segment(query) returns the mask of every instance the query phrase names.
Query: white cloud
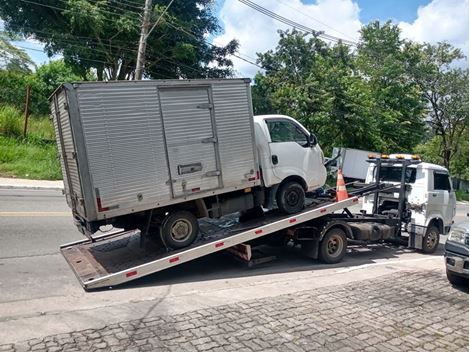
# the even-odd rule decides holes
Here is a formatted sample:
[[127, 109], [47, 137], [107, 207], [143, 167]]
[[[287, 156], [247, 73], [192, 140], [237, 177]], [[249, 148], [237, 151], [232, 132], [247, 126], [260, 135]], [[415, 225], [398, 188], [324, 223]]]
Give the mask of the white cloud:
[[412, 23], [400, 22], [399, 27], [401, 28], [403, 37], [421, 42], [434, 43], [445, 41], [461, 49], [468, 58], [468, 36], [469, 22], [468, 18], [469, 8], [469, 0], [433, 0], [428, 5], [418, 7], [416, 20]]
[[[316, 30], [324, 31], [328, 34], [350, 40], [358, 40], [361, 23], [359, 19], [359, 6], [351, 0], [318, 0], [312, 4], [304, 4], [299, 0], [263, 0], [256, 3], [282, 16]], [[256, 53], [275, 48], [279, 38], [278, 29], [286, 30], [290, 27], [251, 8], [236, 0], [225, 0], [220, 12], [220, 19], [224, 26], [224, 34], [214, 38], [214, 45], [225, 45], [232, 39], [236, 39], [240, 42], [239, 54], [251, 61], [256, 61]], [[235, 57], [233, 59], [238, 75], [246, 77], [252, 77], [260, 69]]]

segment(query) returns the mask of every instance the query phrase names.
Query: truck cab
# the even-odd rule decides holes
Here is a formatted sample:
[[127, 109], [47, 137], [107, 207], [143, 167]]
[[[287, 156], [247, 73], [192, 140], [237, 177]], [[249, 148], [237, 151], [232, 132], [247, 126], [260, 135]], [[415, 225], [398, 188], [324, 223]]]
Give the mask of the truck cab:
[[[446, 234], [453, 222], [456, 211], [456, 197], [450, 181], [448, 169], [438, 165], [423, 162], [407, 166], [405, 181], [407, 186], [406, 197], [411, 215], [411, 221], [408, 225], [407, 231], [424, 235], [430, 232], [437, 232], [437, 234]], [[396, 185], [400, 184], [401, 172], [401, 166], [392, 162], [381, 166], [380, 170], [379, 181]], [[378, 212], [390, 212], [397, 208], [399, 193], [388, 192], [379, 194]], [[371, 183], [376, 182], [377, 172], [375, 164], [370, 164], [368, 168], [366, 179], [366, 183]], [[373, 200], [373, 196], [364, 197], [362, 210], [368, 213], [372, 213], [374, 204]], [[401, 159], [418, 159], [419, 157], [413, 155], [403, 154], [394, 154], [385, 157], [392, 160], [396, 158]]]
[[256, 144], [263, 182], [266, 187], [271, 187], [292, 180], [298, 181], [306, 191], [312, 191], [317, 189], [325, 184], [327, 174], [324, 165], [324, 155], [318, 143], [316, 136], [291, 117], [283, 115], [261, 115], [254, 116], [255, 128], [255, 136]]

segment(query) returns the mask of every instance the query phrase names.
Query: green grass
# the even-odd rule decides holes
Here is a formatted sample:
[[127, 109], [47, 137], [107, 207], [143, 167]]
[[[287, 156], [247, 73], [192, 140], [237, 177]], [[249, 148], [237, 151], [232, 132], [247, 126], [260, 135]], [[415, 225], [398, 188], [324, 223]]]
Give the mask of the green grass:
[[34, 179], [45, 179], [52, 180], [61, 179], [60, 165], [57, 156], [57, 150], [52, 122], [48, 117], [42, 116], [30, 116], [28, 123], [27, 133], [26, 138], [23, 138], [24, 116], [15, 108], [8, 106], [2, 106], [0, 109], [0, 175]]
[[469, 193], [462, 190], [456, 190], [456, 199], [459, 201], [468, 201], [469, 199]]
[[62, 179], [59, 161], [57, 157], [57, 149], [55, 143], [39, 143], [35, 141], [24, 140], [13, 137], [5, 136], [0, 136], [0, 175], [7, 176], [14, 176], [20, 178], [58, 180]]

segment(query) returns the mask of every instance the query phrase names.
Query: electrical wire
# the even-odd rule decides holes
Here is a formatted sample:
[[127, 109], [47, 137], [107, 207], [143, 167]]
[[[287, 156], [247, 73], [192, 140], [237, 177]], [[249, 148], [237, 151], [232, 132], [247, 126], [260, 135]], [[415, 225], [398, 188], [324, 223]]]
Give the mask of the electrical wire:
[[265, 15], [290, 26], [294, 28], [307, 33], [316, 35], [321, 38], [332, 41], [336, 42], [340, 41], [346, 45], [356, 47], [357, 43], [341, 38], [330, 35], [323, 32], [317, 31], [311, 28], [289, 19], [267, 9], [249, 0], [237, 0], [240, 2]]
[[312, 19], [314, 21], [318, 22], [318, 23], [323, 25], [328, 28], [332, 29], [334, 31], [347, 37], [353, 41], [357, 44], [356, 40], [347, 34], [338, 30], [331, 26], [321, 21], [306, 13], [301, 11], [293, 6], [290, 5], [282, 0], [277, 0], [279, 3], [285, 6], [290, 8], [299, 13], [305, 17]]

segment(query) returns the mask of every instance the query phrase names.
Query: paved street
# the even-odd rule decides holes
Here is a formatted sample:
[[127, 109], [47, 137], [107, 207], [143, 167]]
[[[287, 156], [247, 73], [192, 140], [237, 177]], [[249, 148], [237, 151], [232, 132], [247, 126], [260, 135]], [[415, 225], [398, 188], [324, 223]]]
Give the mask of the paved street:
[[[173, 350], [219, 347], [236, 350], [248, 349], [307, 350], [364, 350], [370, 345], [383, 350], [420, 350], [468, 350], [468, 294], [450, 286], [445, 278], [441, 246], [436, 255], [426, 255], [404, 248], [373, 246], [351, 250], [343, 262], [336, 265], [325, 265], [301, 256], [294, 248], [281, 253], [277, 261], [248, 270], [223, 253], [212, 255], [130, 283], [114, 289], [85, 293], [57, 249], [59, 245], [82, 238], [72, 223], [65, 201], [59, 190], [0, 190], [0, 350], [23, 350], [62, 347], [66, 350], [91, 350], [95, 348], [133, 350]], [[458, 221], [465, 221], [468, 204], [458, 206]]]
[[415, 272], [410, 271], [372, 280], [361, 281], [342, 286], [333, 286], [269, 298], [253, 300], [180, 314], [138, 319], [106, 326], [100, 329], [89, 329], [66, 334], [54, 335], [21, 343], [0, 346], [0, 351], [93, 351], [98, 350], [121, 351], [312, 351], [336, 351], [340, 352], [361, 351], [468, 351], [468, 295], [451, 287], [439, 271]]

